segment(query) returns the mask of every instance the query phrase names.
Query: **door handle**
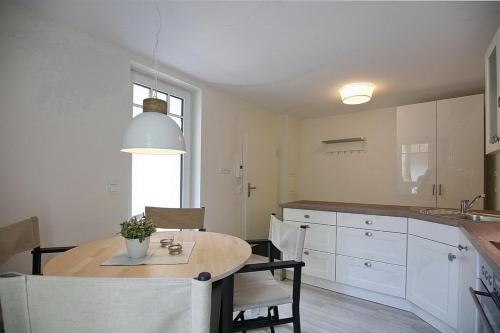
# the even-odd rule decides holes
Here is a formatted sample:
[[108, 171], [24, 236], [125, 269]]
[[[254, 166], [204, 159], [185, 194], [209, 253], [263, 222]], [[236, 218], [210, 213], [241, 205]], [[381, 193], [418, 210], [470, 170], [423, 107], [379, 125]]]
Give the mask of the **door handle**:
[[432, 184], [432, 195], [435, 196], [436, 190], [436, 184]]
[[254, 190], [258, 188], [254, 186], [251, 186], [251, 183], [248, 183], [247, 188], [247, 196], [250, 197], [251, 197], [251, 190]]
[[439, 184], [438, 189], [438, 195], [441, 196], [442, 194], [442, 184]]

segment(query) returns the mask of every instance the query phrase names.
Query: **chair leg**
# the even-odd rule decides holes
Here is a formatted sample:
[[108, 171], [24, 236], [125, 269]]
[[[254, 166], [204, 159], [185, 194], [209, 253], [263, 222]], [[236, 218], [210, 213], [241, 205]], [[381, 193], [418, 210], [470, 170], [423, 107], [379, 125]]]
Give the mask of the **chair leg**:
[[298, 304], [293, 303], [292, 306], [293, 324], [294, 333], [299, 333], [301, 332], [300, 321], [300, 317], [299, 308]]
[[278, 306], [274, 306], [276, 307], [273, 307], [274, 312], [274, 316], [275, 320], [279, 320], [279, 313]]
[[32, 274], [35, 275], [41, 275], [41, 252], [40, 247], [35, 247], [31, 252], [33, 257], [32, 258]]
[[[234, 324], [238, 323], [239, 319], [241, 322], [241, 324], [244, 328], [245, 323], [244, 314], [245, 311], [240, 311], [236, 317], [234, 318], [233, 322]], [[243, 330], [240, 332], [245, 333], [246, 333], [246, 330]]]
[[274, 326], [272, 324], [273, 316], [272, 318], [271, 309], [274, 307], [268, 307], [268, 320], [271, 333], [275, 333]]

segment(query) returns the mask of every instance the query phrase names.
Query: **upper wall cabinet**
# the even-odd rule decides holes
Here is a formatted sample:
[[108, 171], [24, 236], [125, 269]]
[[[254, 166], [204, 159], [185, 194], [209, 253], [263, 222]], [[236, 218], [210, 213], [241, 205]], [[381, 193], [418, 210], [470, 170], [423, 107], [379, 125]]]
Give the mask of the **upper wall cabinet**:
[[[437, 207], [458, 208], [462, 199], [469, 199], [484, 192], [484, 150], [483, 146], [484, 128], [484, 94], [437, 101], [437, 147], [436, 152], [437, 170], [436, 189]], [[481, 208], [483, 203], [481, 199], [474, 208]]]
[[486, 121], [485, 144], [487, 154], [500, 152], [500, 118], [499, 114], [500, 110], [500, 28], [499, 28], [492, 40], [485, 54], [485, 117]]
[[436, 101], [397, 107], [397, 126], [398, 172], [398, 191], [405, 199], [405, 203], [417, 206], [436, 206]]
[[484, 163], [483, 134], [483, 123], [484, 95], [475, 95], [470, 96], [397, 107], [397, 129], [398, 157], [398, 191], [405, 199], [405, 204], [417, 206], [442, 207], [458, 208], [461, 199], [468, 199], [483, 192]]

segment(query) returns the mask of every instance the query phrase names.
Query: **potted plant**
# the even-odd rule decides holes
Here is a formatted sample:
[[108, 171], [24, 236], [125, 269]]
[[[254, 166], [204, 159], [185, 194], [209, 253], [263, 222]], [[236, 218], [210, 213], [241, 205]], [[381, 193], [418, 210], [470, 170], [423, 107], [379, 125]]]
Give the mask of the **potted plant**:
[[121, 228], [121, 234], [126, 240], [126, 246], [129, 258], [142, 258], [146, 256], [149, 246], [150, 240], [150, 236], [157, 230], [151, 218], [147, 217], [143, 215], [143, 216], [138, 219], [137, 217], [133, 217], [127, 220], [120, 224]]

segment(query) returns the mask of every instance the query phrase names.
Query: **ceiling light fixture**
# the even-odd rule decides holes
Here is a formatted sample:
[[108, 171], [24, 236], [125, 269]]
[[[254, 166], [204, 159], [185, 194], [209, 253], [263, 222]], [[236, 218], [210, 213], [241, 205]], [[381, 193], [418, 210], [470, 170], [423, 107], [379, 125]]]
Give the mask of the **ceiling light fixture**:
[[158, 17], [158, 27], [154, 49], [154, 58], [156, 75], [155, 78], [155, 84], [152, 98], [143, 99], [143, 112], [132, 119], [125, 130], [121, 151], [129, 153], [142, 154], [169, 155], [186, 153], [185, 142], [182, 131], [172, 118], [168, 115], [167, 102], [157, 98], [157, 83], [159, 74], [158, 67], [157, 53], [159, 38], [162, 25], [161, 14], [156, 0], [155, 5]]
[[343, 104], [353, 105], [362, 104], [370, 101], [375, 87], [375, 85], [371, 83], [366, 82], [364, 83], [356, 83], [348, 84], [342, 87], [339, 91]]

